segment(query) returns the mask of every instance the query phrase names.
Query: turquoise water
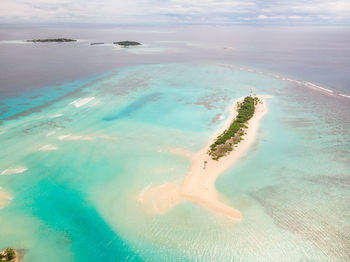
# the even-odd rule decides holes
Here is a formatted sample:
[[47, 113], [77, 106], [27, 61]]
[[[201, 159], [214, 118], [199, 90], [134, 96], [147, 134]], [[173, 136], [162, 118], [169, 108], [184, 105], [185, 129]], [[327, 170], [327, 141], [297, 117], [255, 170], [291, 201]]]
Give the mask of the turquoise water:
[[[60, 85], [59, 89], [52, 87], [45, 91], [45, 97], [31, 98], [35, 93], [3, 101], [2, 107], [11, 106], [0, 125], [0, 144], [5, 150], [0, 150], [0, 173], [9, 168], [28, 168], [23, 173], [0, 175], [0, 187], [14, 198], [9, 205], [0, 210], [0, 249], [10, 246], [24, 250], [24, 261], [275, 261], [350, 261], [350, 159], [350, 131], [349, 101], [260, 74], [236, 70], [213, 63], [183, 63], [125, 67], [116, 73], [109, 73], [93, 78]], [[224, 217], [191, 203], [180, 204], [164, 215], [156, 216], [148, 214], [138, 200], [140, 192], [147, 186], [171, 182], [180, 184], [189, 168], [190, 158], [173, 153], [175, 148], [194, 153], [203, 147], [213, 132], [220, 127], [227, 115], [229, 106], [237, 99], [248, 94], [251, 87], [256, 88], [256, 93], [274, 96], [268, 100], [269, 113], [262, 121], [257, 140], [247, 153], [218, 179], [217, 186], [222, 195], [223, 200], [242, 211], [244, 219], [241, 223], [235, 223]], [[40, 151], [44, 145], [51, 145], [58, 150]], [[19, 103], [29, 103], [21, 112], [15, 107]], [[72, 102], [90, 98], [77, 108]]]

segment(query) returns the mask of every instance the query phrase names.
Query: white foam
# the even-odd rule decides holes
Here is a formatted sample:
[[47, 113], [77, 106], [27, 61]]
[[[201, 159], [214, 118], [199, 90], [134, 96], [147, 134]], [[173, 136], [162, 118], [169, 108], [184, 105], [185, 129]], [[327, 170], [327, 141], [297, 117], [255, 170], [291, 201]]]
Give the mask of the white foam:
[[1, 40], [0, 43], [3, 44], [34, 44], [33, 42], [29, 42], [24, 40]]
[[57, 131], [54, 131], [47, 133], [46, 137], [47, 136], [51, 136], [55, 134], [56, 132]]
[[[292, 82], [309, 88], [318, 89], [319, 91], [323, 91], [330, 95], [333, 95], [334, 97], [334, 91], [321, 86], [315, 84], [310, 82], [298, 81], [300, 80], [293, 79], [280, 75], [272, 73], [254, 70], [252, 69], [242, 67], [238, 67], [231, 65], [223, 64], [219, 64], [219, 65], [230, 68], [234, 69], [238, 69], [237, 68], [242, 71], [253, 72], [261, 74], [285, 81]], [[340, 95], [344, 97], [350, 98], [350, 96], [339, 94]]]
[[306, 82], [306, 85], [316, 88], [317, 88], [330, 93], [333, 93], [333, 91], [329, 89], [319, 86], [310, 82]]
[[79, 107], [80, 107], [86, 104], [95, 99], [95, 97], [88, 97], [86, 98], [80, 98], [70, 103], [72, 105], [73, 105], [78, 108]]
[[39, 148], [39, 151], [50, 151], [57, 150], [58, 148], [50, 144], [46, 144], [48, 145], [45, 145]]
[[24, 167], [12, 167], [8, 168], [4, 170], [0, 173], [0, 175], [4, 175], [17, 174], [25, 172], [28, 168]]
[[63, 114], [58, 114], [54, 115], [48, 117], [50, 118], [55, 118], [63, 116]]
[[3, 131], [0, 131], [0, 135], [4, 134], [5, 133], [7, 132], [5, 130], [1, 130]]
[[71, 135], [70, 134], [66, 135], [58, 136], [57, 139], [62, 140], [94, 140], [95, 138], [96, 137], [87, 136], [83, 136]]
[[76, 135], [68, 134], [66, 135], [62, 135], [57, 137], [58, 140], [94, 140], [98, 138], [114, 141], [118, 140], [118, 138], [106, 135], [95, 135], [91, 136], [83, 135]]
[[338, 95], [346, 98], [350, 98], [350, 95], [340, 94]]
[[97, 138], [102, 138], [103, 139], [115, 141], [119, 139], [117, 138], [112, 136], [106, 135], [98, 135], [94, 137]]

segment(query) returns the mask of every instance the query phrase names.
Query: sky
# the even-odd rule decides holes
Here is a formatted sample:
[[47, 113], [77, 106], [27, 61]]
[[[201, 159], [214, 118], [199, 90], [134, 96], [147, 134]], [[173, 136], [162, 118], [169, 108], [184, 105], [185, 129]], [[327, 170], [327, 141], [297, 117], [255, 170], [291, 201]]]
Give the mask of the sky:
[[0, 0], [0, 23], [69, 23], [134, 24], [230, 24], [293, 25], [350, 25], [350, 0], [296, 0], [292, 1], [288, 0]]

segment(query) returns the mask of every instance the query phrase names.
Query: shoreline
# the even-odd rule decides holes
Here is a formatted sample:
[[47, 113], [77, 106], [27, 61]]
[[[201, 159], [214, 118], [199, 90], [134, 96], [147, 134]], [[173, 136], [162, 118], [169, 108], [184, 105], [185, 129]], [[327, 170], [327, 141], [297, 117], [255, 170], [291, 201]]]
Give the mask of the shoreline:
[[[9, 248], [13, 250], [15, 257], [10, 260], [6, 260], [6, 259], [3, 261], [13, 262], [21, 262], [23, 259], [24, 254], [25, 250], [21, 249], [23, 250], [18, 250], [11, 248]], [[0, 251], [1, 254], [5, 255], [6, 253], [5, 254], [5, 249], [2, 251]], [[0, 260], [2, 261], [4, 260]]]
[[190, 169], [180, 187], [173, 183], [166, 183], [157, 187], [149, 187], [143, 190], [142, 198], [139, 199], [149, 211], [160, 214], [165, 213], [177, 204], [187, 200], [224, 215], [234, 220], [238, 221], [242, 221], [242, 215], [240, 211], [220, 201], [215, 186], [216, 179], [226, 170], [230, 167], [246, 152], [256, 139], [260, 121], [268, 111], [265, 99], [271, 97], [266, 95], [257, 95], [261, 102], [256, 105], [254, 115], [247, 123], [248, 128], [245, 130], [246, 134], [241, 142], [234, 146], [233, 151], [228, 155], [223, 157], [218, 160], [213, 160], [211, 156], [207, 154], [210, 146], [223, 131], [227, 129], [238, 114], [237, 107], [237, 102], [242, 102], [244, 97], [237, 100], [230, 107], [229, 115], [222, 126], [211, 136], [206, 146], [192, 156], [192, 162]]

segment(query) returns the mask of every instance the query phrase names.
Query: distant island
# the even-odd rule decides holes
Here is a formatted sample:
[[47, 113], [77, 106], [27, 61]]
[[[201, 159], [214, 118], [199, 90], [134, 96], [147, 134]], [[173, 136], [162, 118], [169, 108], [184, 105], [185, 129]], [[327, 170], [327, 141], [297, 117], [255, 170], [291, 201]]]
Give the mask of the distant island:
[[106, 43], [100, 42], [93, 42], [95, 43], [90, 43], [90, 45], [103, 45]]
[[136, 46], [141, 45], [141, 43], [133, 41], [118, 41], [120, 42], [116, 42], [112, 43], [115, 44], [119, 45], [123, 47]]
[[63, 38], [57, 38], [55, 39], [38, 39], [30, 40], [26, 40], [26, 42], [40, 43], [55, 42], [60, 42], [58, 43], [65, 42], [75, 42], [78, 40]]

